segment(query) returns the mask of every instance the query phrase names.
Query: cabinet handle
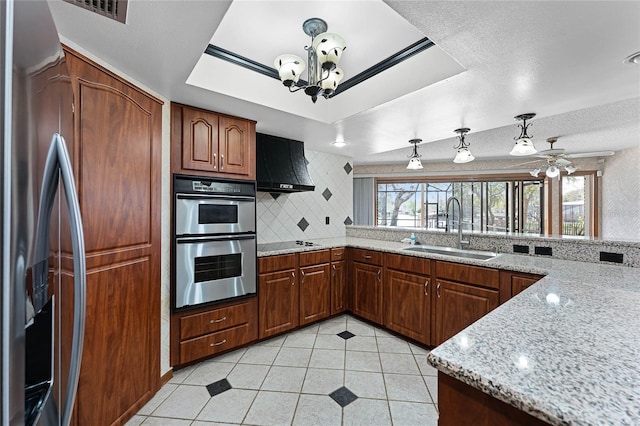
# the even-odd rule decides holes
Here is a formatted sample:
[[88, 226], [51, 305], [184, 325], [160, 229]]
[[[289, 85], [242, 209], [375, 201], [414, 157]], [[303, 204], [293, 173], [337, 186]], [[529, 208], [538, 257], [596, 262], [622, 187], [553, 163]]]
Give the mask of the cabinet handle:
[[224, 344], [228, 341], [225, 339], [220, 342], [215, 343], [211, 343], [210, 346], [211, 347], [219, 346]]
[[424, 284], [424, 295], [427, 296], [428, 296], [428, 290], [429, 280], [426, 280]]
[[370, 259], [373, 257], [370, 255], [364, 255], [362, 256], [366, 259]]
[[332, 266], [333, 271], [332, 275], [335, 276], [337, 271], [336, 269], [336, 265], [334, 263]]
[[215, 152], [213, 155], [213, 168], [216, 169], [217, 167], [217, 155]]
[[295, 272], [292, 271], [291, 274], [292, 280], [291, 285], [293, 286], [295, 283]]
[[304, 283], [305, 275], [304, 271], [300, 271], [301, 277], [301, 284]]
[[220, 159], [220, 169], [222, 170], [224, 167], [224, 154], [221, 154]]
[[377, 273], [377, 280], [380, 281], [381, 281], [381, 269], [379, 269]]
[[437, 289], [436, 287], [437, 292], [437, 296], [438, 298], [442, 297], [440, 295], [440, 289], [441, 285], [439, 281], [437, 284]]
[[221, 318], [216, 320], [210, 320], [210, 324], [219, 323], [224, 321], [228, 318], [225, 316]]

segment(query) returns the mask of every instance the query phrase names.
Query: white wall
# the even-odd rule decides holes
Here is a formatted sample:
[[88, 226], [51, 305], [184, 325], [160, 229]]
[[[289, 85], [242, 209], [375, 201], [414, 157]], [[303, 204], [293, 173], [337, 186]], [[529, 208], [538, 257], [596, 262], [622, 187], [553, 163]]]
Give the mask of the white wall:
[[[318, 152], [309, 150], [305, 150], [310, 175], [315, 185], [315, 191], [286, 194], [280, 194], [276, 199], [269, 193], [259, 192], [257, 199], [257, 233], [258, 243], [263, 243], [333, 237], [344, 237], [346, 233], [345, 224], [351, 224], [353, 219], [352, 198], [353, 176], [351, 159], [347, 157]], [[303, 218], [309, 224], [304, 230], [298, 225]], [[329, 226], [325, 221], [329, 216]]]
[[629, 240], [640, 240], [640, 146], [617, 152], [614, 156], [607, 159], [601, 180], [602, 188], [602, 203], [601, 207], [602, 217], [602, 237], [606, 239]]

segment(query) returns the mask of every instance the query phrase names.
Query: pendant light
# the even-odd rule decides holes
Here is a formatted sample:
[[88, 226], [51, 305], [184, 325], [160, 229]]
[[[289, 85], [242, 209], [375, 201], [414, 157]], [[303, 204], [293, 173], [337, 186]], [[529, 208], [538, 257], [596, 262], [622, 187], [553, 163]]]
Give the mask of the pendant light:
[[413, 150], [409, 158], [409, 162], [406, 169], [413, 170], [418, 170], [423, 169], [420, 158], [422, 156], [418, 154], [417, 149], [417, 144], [421, 143], [423, 139], [412, 139], [408, 142], [413, 145]]
[[532, 119], [537, 114], [533, 113], [528, 113], [526, 114], [522, 114], [514, 117], [515, 121], [516, 120], [524, 122], [518, 126], [522, 129], [520, 135], [516, 138], [516, 142], [513, 148], [510, 153], [510, 155], [519, 156], [523, 156], [535, 154], [537, 152], [531, 139], [527, 134], [527, 129], [530, 124], [527, 124], [527, 120]]
[[473, 161], [475, 158], [471, 153], [469, 149], [469, 144], [465, 142], [465, 134], [471, 130], [468, 128], [460, 128], [453, 131], [458, 134], [459, 141], [458, 145], [454, 146], [457, 151], [455, 158], [453, 160], [454, 163], [465, 163]]

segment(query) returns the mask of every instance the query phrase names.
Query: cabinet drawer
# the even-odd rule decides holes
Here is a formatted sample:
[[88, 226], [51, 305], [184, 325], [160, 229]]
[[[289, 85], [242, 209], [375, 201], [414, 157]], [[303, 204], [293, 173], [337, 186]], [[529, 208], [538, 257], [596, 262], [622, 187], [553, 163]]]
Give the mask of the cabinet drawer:
[[293, 254], [280, 255], [263, 257], [258, 257], [258, 271], [260, 274], [270, 272], [292, 269], [296, 268], [297, 264], [297, 256], [294, 252]]
[[427, 275], [431, 275], [431, 260], [412, 256], [389, 254], [385, 255], [385, 266], [389, 269], [393, 269], [405, 272], [410, 272], [418, 274]]
[[346, 248], [342, 247], [340, 248], [335, 248], [331, 249], [331, 261], [345, 260], [345, 249]]
[[180, 342], [180, 359], [181, 363], [185, 363], [236, 347], [243, 344], [247, 343], [251, 340], [250, 331], [250, 324], [244, 324], [232, 328], [191, 339]]
[[383, 261], [383, 253], [371, 250], [361, 249], [352, 249], [352, 260], [358, 262], [376, 265], [382, 265]]
[[202, 313], [186, 316], [180, 318], [180, 339], [182, 340], [210, 333], [248, 322], [250, 318], [250, 302], [239, 304]]
[[325, 250], [306, 252], [299, 253], [299, 266], [316, 265], [316, 264], [329, 263], [330, 259], [330, 250], [327, 249]]
[[436, 276], [439, 278], [487, 287], [495, 289], [499, 289], [499, 271], [495, 269], [446, 262], [436, 261]]

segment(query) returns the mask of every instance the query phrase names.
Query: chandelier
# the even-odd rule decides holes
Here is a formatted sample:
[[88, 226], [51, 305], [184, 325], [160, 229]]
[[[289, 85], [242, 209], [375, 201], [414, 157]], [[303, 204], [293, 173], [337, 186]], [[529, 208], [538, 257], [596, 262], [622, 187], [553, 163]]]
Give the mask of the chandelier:
[[469, 149], [469, 143], [465, 143], [465, 134], [471, 130], [468, 128], [461, 128], [453, 131], [459, 134], [459, 144], [453, 147], [457, 152], [455, 157], [453, 161], [455, 163], [465, 163], [473, 161], [475, 158], [471, 153]]
[[413, 145], [413, 150], [409, 157], [409, 162], [406, 169], [413, 170], [418, 170], [423, 169], [423, 167], [420, 159], [421, 155], [417, 151], [417, 144], [421, 143], [423, 139], [412, 139], [408, 142]]
[[305, 46], [308, 58], [308, 80], [306, 85], [296, 85], [305, 69], [305, 63], [300, 57], [292, 54], [284, 54], [277, 57], [274, 62], [275, 67], [283, 84], [288, 87], [290, 92], [295, 92], [302, 89], [312, 100], [314, 104], [317, 100], [318, 96], [322, 96], [326, 99], [333, 95], [343, 77], [343, 72], [337, 65], [346, 46], [344, 39], [336, 34], [326, 32], [328, 27], [325, 21], [319, 18], [310, 18], [305, 21], [302, 26], [303, 31], [312, 39], [311, 46]]
[[527, 134], [527, 129], [529, 125], [526, 122], [531, 119], [537, 115], [534, 113], [529, 113], [525, 114], [522, 114], [514, 117], [515, 120], [523, 121], [523, 124], [520, 124], [521, 131], [520, 135], [516, 138], [516, 142], [513, 148], [510, 153], [510, 155], [519, 156], [531, 155], [536, 153], [537, 151], [533, 144], [532, 140]]

